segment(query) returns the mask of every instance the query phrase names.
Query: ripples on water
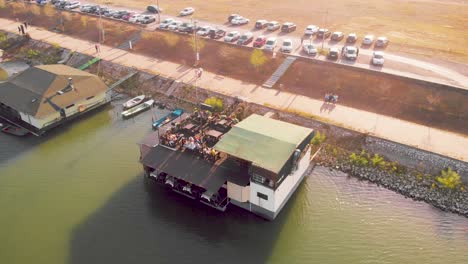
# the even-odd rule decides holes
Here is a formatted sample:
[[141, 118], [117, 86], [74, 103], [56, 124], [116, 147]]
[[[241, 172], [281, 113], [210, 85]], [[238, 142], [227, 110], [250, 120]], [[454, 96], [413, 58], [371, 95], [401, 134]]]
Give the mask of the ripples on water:
[[424, 203], [412, 201], [375, 185], [349, 178], [344, 174], [319, 167], [307, 178], [274, 222], [267, 222], [233, 206], [224, 214], [152, 184], [143, 178], [136, 144], [150, 129], [151, 114], [147, 113], [131, 120], [122, 121], [116, 108], [105, 110], [55, 132], [43, 139], [32, 138], [20, 139], [0, 134], [0, 238], [0, 263], [192, 263], [196, 262], [223, 263], [359, 263], [468, 263], [468, 219], [443, 212]]

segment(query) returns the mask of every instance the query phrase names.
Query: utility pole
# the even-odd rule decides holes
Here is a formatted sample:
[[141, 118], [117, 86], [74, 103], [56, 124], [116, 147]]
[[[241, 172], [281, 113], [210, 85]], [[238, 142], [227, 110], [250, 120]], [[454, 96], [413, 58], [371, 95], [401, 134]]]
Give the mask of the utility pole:
[[[328, 11], [328, 7], [325, 12], [324, 19], [324, 26], [322, 27], [326, 28], [327, 21]], [[324, 47], [325, 34], [322, 37], [322, 48], [321, 46], [322, 52]]]
[[194, 33], [194, 42], [195, 56], [196, 61], [195, 62], [195, 66], [197, 66], [199, 62], [199, 55], [198, 44], [197, 31], [196, 32], [197, 26], [197, 21], [195, 20], [193, 24], [194, 28], [193, 35]]
[[161, 9], [159, 5], [159, 0], [156, 0], [157, 6], [158, 22], [158, 23], [162, 22], [160, 20], [160, 15]]

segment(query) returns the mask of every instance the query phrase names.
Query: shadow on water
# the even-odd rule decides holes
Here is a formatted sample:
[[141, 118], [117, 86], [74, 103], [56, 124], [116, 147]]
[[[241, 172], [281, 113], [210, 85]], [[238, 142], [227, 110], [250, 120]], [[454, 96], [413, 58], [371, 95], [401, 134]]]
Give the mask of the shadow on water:
[[[212, 263], [266, 263], [269, 257], [292, 206], [286, 206], [276, 220], [271, 222], [262, 219], [244, 210], [231, 205], [225, 214], [166, 189], [139, 175], [113, 195], [105, 205], [74, 229], [72, 233], [69, 263], [79, 264], [88, 263], [191, 263], [199, 262]], [[294, 203], [295, 195], [288, 204]]]
[[[39, 137], [31, 135], [23, 137], [18, 137], [0, 132], [0, 165], [16, 158], [22, 154], [33, 149], [37, 146], [50, 140], [58, 137], [68, 132], [71, 128], [79, 123], [83, 128], [81, 133], [80, 131], [80, 136], [85, 136], [90, 133], [94, 132], [101, 127], [108, 125], [112, 118], [113, 107], [109, 105], [95, 109], [71, 120], [70, 121], [51, 130]], [[91, 125], [83, 121], [89, 121], [94, 118], [99, 119], [99, 122], [93, 122]]]

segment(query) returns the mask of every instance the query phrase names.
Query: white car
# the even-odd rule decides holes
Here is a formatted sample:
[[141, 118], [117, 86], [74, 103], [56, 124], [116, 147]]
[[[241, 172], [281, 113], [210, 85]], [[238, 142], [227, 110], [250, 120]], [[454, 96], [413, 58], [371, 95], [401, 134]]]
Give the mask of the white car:
[[128, 21], [132, 23], [138, 23], [139, 19], [142, 19], [140, 18], [144, 15], [139, 14], [135, 14], [131, 16], [130, 17]]
[[358, 48], [357, 48], [353, 46], [345, 46], [343, 50], [343, 54], [342, 55], [346, 58], [344, 59], [351, 60], [356, 60], [359, 52]]
[[185, 16], [192, 15], [195, 11], [196, 10], [192, 7], [186, 7], [188, 8], [184, 8], [179, 14], [181, 16]]
[[160, 24], [159, 27], [161, 29], [167, 29], [171, 23], [175, 21], [173, 18], [168, 18], [164, 19]]
[[307, 35], [313, 35], [317, 33], [319, 29], [319, 27], [314, 25], [308, 25], [305, 30], [304, 34]]
[[388, 40], [386, 37], [378, 37], [375, 43], [375, 47], [380, 47], [382, 48], [387, 46], [389, 41]]
[[233, 31], [231, 32], [230, 32], [224, 37], [224, 41], [227, 42], [233, 42], [239, 39], [240, 35], [241, 34], [237, 31]]
[[275, 37], [272, 37], [268, 38], [265, 44], [264, 49], [268, 51], [272, 51], [276, 48], [277, 44], [277, 39]]
[[144, 24], [148, 24], [156, 21], [155, 17], [151, 15], [142, 15], [138, 17], [137, 22]]
[[293, 49], [293, 43], [291, 39], [284, 39], [282, 44], [281, 51], [281, 52], [286, 53], [291, 53]]
[[175, 31], [177, 30], [182, 23], [182, 21], [174, 20], [176, 21], [171, 22], [167, 28], [170, 30]]
[[200, 36], [206, 36], [208, 35], [210, 30], [213, 29], [211, 26], [202, 26], [197, 32], [196, 34]]
[[267, 26], [267, 30], [272, 31], [278, 30], [280, 27], [281, 26], [279, 22], [275, 21], [270, 21], [272, 22], [269, 22]]
[[372, 56], [371, 63], [374, 65], [379, 66], [383, 66], [384, 62], [384, 53], [380, 51], [377, 51], [373, 53], [373, 58]]
[[317, 48], [312, 44], [308, 43], [310, 44], [304, 44], [303, 47], [303, 51], [308, 55], [315, 56], [318, 52]]
[[69, 10], [70, 10], [80, 7], [81, 3], [77, 1], [71, 1], [73, 2], [69, 2], [65, 5], [64, 9]]
[[363, 40], [362, 43], [364, 45], [371, 45], [374, 41], [374, 35], [366, 35]]
[[246, 18], [239, 16], [241, 17], [237, 17], [231, 20], [231, 24], [234, 25], [241, 25], [248, 24], [250, 20]]

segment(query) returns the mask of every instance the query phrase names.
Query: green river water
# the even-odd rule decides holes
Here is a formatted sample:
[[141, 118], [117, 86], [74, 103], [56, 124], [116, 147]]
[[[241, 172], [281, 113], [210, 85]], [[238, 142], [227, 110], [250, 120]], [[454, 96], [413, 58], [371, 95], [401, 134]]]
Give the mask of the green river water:
[[150, 129], [151, 116], [149, 112], [130, 120], [121, 120], [118, 108], [109, 107], [81, 119], [70, 125], [58, 128], [43, 138], [18, 138], [0, 133], [0, 264], [125, 263], [370, 263], [438, 263], [457, 264], [468, 263], [468, 219], [435, 209], [426, 204], [412, 201], [392, 192], [320, 167], [309, 175], [275, 221], [268, 222], [233, 206], [224, 214], [152, 184], [142, 176], [137, 143]]

